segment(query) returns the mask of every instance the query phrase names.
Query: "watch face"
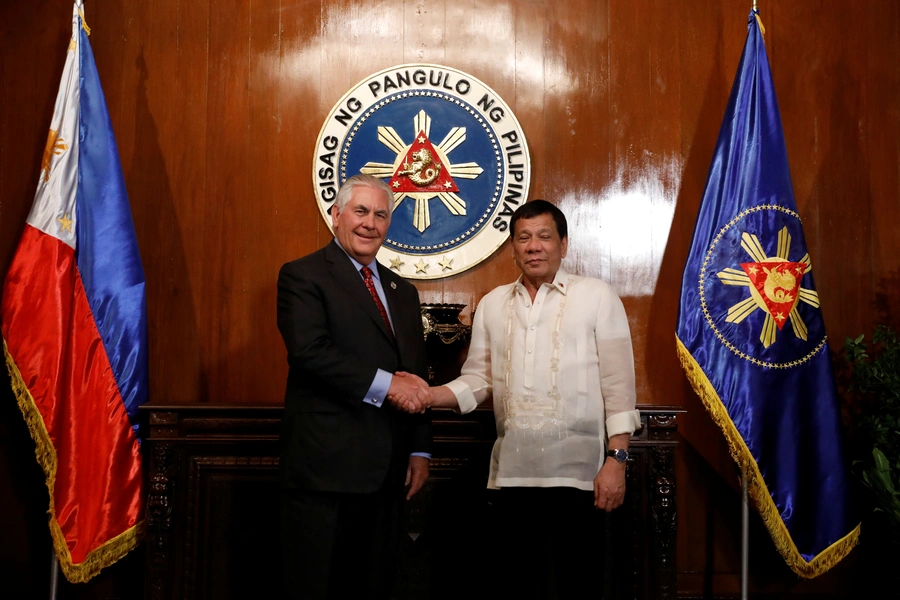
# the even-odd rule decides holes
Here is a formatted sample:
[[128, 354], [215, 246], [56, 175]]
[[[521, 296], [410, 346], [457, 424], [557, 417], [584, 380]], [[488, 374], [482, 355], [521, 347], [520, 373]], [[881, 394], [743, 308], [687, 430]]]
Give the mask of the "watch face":
[[622, 463], [626, 461], [628, 457], [628, 451], [620, 449], [616, 449], [614, 450], [609, 450], [608, 455], [614, 458], [619, 462]]

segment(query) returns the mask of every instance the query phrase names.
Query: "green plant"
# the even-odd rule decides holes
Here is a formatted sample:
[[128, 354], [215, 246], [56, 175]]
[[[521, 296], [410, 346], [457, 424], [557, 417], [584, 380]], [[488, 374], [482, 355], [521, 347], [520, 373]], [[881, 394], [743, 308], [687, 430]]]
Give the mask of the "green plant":
[[854, 461], [854, 471], [870, 491], [874, 510], [881, 514], [889, 531], [889, 537], [900, 544], [900, 426], [900, 338], [895, 331], [880, 325], [874, 333], [871, 344], [867, 344], [862, 334], [854, 340], [849, 338], [845, 342], [845, 356], [851, 370], [850, 391], [854, 400], [855, 426], [852, 438], [854, 453], [860, 459]]

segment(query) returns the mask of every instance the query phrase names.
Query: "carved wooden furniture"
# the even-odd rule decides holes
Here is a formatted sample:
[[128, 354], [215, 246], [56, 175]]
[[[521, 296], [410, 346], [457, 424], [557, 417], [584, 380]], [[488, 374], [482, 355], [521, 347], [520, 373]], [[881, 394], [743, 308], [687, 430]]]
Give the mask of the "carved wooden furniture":
[[[281, 577], [278, 540], [278, 433], [282, 407], [150, 406], [144, 408], [149, 426], [144, 448], [149, 466], [146, 596], [147, 600], [277, 598]], [[472, 588], [478, 569], [489, 571], [491, 524], [490, 492], [485, 489], [489, 453], [495, 432], [491, 410], [482, 408], [464, 417], [449, 411], [434, 411], [435, 443], [431, 477], [422, 494], [408, 506], [403, 523], [404, 533], [396, 596], [403, 599], [477, 597]], [[641, 408], [643, 428], [631, 441], [626, 504], [609, 520], [609, 540], [616, 539], [625, 551], [609, 569], [607, 598], [675, 598], [675, 556], [676, 522], [674, 462], [676, 421], [680, 409], [645, 406]], [[461, 573], [456, 557], [463, 555], [475, 570]]]

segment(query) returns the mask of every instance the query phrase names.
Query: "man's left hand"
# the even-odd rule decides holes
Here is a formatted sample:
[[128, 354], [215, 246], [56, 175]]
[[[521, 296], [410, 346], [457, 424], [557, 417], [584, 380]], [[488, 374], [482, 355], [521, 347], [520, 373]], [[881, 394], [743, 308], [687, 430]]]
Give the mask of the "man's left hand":
[[625, 479], [626, 465], [617, 461], [613, 458], [607, 458], [593, 482], [595, 504], [596, 508], [609, 512], [620, 506], [623, 502], [625, 493]]
[[409, 486], [406, 498], [408, 501], [421, 489], [429, 475], [429, 459], [421, 456], [410, 456], [409, 461], [405, 485]]

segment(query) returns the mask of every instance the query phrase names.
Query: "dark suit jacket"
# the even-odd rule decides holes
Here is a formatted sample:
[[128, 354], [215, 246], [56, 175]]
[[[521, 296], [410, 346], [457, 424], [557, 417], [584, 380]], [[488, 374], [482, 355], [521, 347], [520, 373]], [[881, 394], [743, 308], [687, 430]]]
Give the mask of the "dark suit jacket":
[[426, 377], [427, 371], [419, 298], [415, 286], [379, 264], [379, 273], [394, 327], [395, 342], [391, 341], [382, 318], [360, 275], [343, 250], [333, 241], [319, 251], [283, 265], [278, 278], [278, 325], [287, 349], [289, 366], [281, 444], [281, 486], [327, 492], [372, 493], [387, 481], [401, 489], [410, 452], [430, 452], [431, 436], [430, 415], [408, 415], [394, 409], [387, 401], [379, 408], [362, 402], [379, 368], [391, 373], [402, 370]]

